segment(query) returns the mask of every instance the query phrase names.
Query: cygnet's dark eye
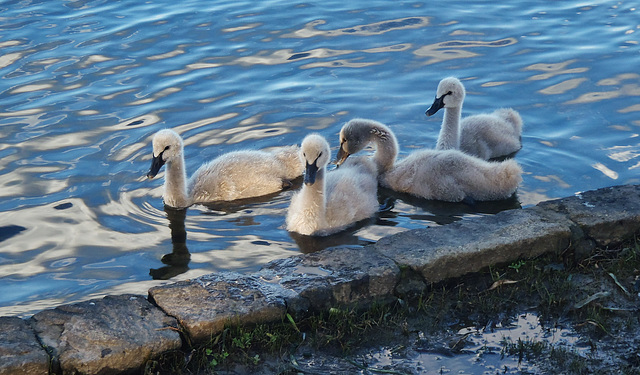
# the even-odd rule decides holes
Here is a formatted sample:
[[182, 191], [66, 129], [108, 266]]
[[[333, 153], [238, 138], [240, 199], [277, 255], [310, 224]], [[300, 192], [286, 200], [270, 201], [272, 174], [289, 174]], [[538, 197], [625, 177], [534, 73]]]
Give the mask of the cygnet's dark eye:
[[452, 95], [452, 91], [450, 91], [446, 94], [448, 95]]
[[170, 145], [167, 145], [164, 149], [165, 151], [170, 149]]
[[320, 152], [318, 156], [319, 159], [322, 155], [322, 152]]

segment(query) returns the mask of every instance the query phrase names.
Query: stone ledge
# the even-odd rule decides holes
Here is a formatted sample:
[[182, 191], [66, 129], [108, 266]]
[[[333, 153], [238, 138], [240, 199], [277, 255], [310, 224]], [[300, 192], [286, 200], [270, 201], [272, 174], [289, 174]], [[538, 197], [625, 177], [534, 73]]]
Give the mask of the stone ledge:
[[122, 295], [120, 296], [108, 296], [100, 300], [92, 300], [70, 305], [66, 305], [37, 313], [29, 321], [44, 346], [49, 349], [52, 359], [52, 367], [54, 371], [60, 370], [64, 373], [117, 373], [133, 371], [141, 369], [146, 361], [166, 351], [180, 348], [182, 344], [179, 334], [175, 329], [177, 325], [175, 319], [169, 317], [146, 300], [145, 296]]
[[327, 309], [336, 305], [351, 305], [366, 306], [373, 302], [391, 298], [400, 274], [399, 269], [393, 261], [367, 248], [354, 248], [343, 247], [277, 260], [269, 263], [261, 270], [256, 275], [266, 282], [277, 285], [277, 289], [284, 296], [289, 311], [293, 313], [304, 313], [309, 309], [314, 310]]
[[[112, 296], [42, 311], [28, 320], [8, 317], [0, 318], [0, 374], [61, 372], [66, 373], [119, 373], [139, 370], [147, 360], [167, 351], [179, 348], [182, 343], [177, 330], [187, 333], [190, 344], [202, 343], [224, 328], [225, 323], [244, 324], [281, 320], [285, 313], [304, 314], [309, 311], [347, 305], [365, 306], [371, 303], [392, 300], [409, 292], [420, 292], [428, 284], [478, 271], [490, 265], [508, 262], [549, 252], [576, 250], [576, 256], [584, 256], [596, 246], [611, 246], [630, 239], [640, 232], [640, 185], [607, 188], [586, 192], [572, 197], [549, 201], [525, 209], [505, 211], [495, 215], [467, 219], [440, 227], [419, 229], [392, 235], [364, 248], [335, 248], [273, 261], [254, 274], [244, 275], [228, 272], [150, 289], [149, 298], [157, 307], [141, 296]], [[45, 347], [52, 358], [50, 368]]]
[[478, 271], [491, 265], [539, 255], [546, 252], [559, 252], [568, 248], [571, 237], [570, 223], [565, 216], [552, 212], [548, 212], [536, 207], [526, 209], [504, 211], [495, 215], [474, 219], [464, 220], [443, 226], [413, 230], [400, 233], [380, 239], [376, 244], [370, 245], [372, 249], [392, 259], [401, 267], [407, 267], [421, 275], [428, 284]]
[[564, 215], [572, 222], [579, 227], [584, 238], [594, 242], [598, 246], [605, 247], [619, 244], [638, 233], [640, 226], [640, 185], [624, 185], [584, 192], [571, 197], [548, 201], [540, 203], [536, 206], [548, 211], [553, 211]]
[[216, 275], [206, 275], [193, 280], [180, 282], [164, 286], [154, 287], [149, 290], [150, 299], [169, 315], [176, 318], [184, 328], [192, 342], [205, 342], [213, 335], [222, 331], [226, 323], [242, 323], [246, 324], [273, 321], [285, 315], [286, 310], [284, 299], [280, 296], [268, 292], [268, 287], [263, 286], [261, 282], [254, 277], [242, 275], [235, 273], [224, 273]]
[[0, 374], [30, 375], [49, 374], [49, 357], [44, 349], [38, 341], [34, 331], [25, 320], [15, 317], [0, 317], [0, 358], [2, 358], [0, 366]]

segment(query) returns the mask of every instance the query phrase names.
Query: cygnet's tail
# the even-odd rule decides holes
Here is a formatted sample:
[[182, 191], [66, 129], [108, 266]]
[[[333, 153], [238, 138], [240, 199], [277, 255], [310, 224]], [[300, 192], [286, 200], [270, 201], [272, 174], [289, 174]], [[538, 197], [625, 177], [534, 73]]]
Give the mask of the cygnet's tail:
[[523, 121], [521, 117], [518, 112], [510, 108], [503, 108], [497, 110], [494, 112], [498, 117], [502, 118], [507, 122], [512, 125], [515, 133], [519, 135], [522, 131]]
[[498, 162], [488, 162], [484, 174], [486, 180], [486, 188], [484, 192], [480, 192], [479, 196], [473, 198], [481, 200], [498, 200], [510, 198], [516, 192], [517, 188], [522, 181], [522, 169], [518, 163], [514, 159]]
[[517, 189], [517, 188], [522, 181], [522, 175], [523, 171], [519, 164], [514, 159], [510, 159], [498, 163], [496, 174], [496, 178], [499, 186], [504, 194], [505, 198], [507, 198], [513, 194]]
[[279, 148], [273, 151], [274, 157], [283, 165], [284, 178], [289, 179], [294, 179], [302, 175], [304, 171], [304, 163], [300, 155], [300, 148], [296, 145], [291, 146], [287, 146]]

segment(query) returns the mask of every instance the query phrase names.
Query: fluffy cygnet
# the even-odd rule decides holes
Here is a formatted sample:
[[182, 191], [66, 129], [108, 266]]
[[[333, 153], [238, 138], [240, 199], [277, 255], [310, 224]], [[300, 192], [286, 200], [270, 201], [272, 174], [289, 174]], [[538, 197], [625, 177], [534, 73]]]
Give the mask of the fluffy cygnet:
[[508, 108], [499, 109], [489, 114], [482, 114], [461, 118], [462, 105], [465, 97], [465, 88], [458, 78], [449, 77], [440, 81], [437, 89], [436, 98], [432, 105], [426, 112], [427, 117], [433, 115], [441, 108], [445, 109], [443, 120], [436, 146], [436, 150], [458, 149], [468, 154], [487, 160], [513, 154], [521, 149], [521, 135], [523, 123], [518, 111]]
[[184, 208], [196, 203], [204, 203], [216, 201], [228, 201], [265, 195], [277, 192], [290, 185], [290, 181], [301, 175], [304, 169], [304, 164], [300, 158], [298, 146], [288, 146], [273, 151], [247, 150], [230, 152], [200, 166], [187, 181], [183, 152], [183, 140], [177, 133], [169, 129], [157, 131], [153, 138], [153, 157], [151, 167], [147, 176], [151, 178], [155, 177], [163, 165], [167, 164], [163, 197], [165, 205], [178, 208]]
[[401, 161], [396, 163], [398, 145], [395, 135], [386, 125], [372, 120], [362, 119], [353, 119], [343, 126], [340, 133], [340, 146], [337, 164], [343, 163], [350, 155], [363, 149], [370, 143], [375, 143], [376, 151], [372, 157], [378, 167], [380, 184], [395, 191], [407, 193], [423, 198], [455, 202], [459, 202], [468, 199], [483, 201], [505, 199], [513, 195], [522, 179], [522, 170], [515, 160], [508, 160], [500, 162], [489, 162], [469, 155], [458, 150], [433, 150], [429, 149], [415, 151]]
[[329, 145], [323, 136], [316, 134], [310, 134], [304, 138], [301, 147], [301, 153], [305, 162], [304, 185], [292, 198], [286, 217], [287, 230], [305, 235], [316, 235], [323, 236], [341, 231], [357, 222], [374, 216], [378, 210], [376, 173], [371, 173], [369, 164], [353, 163], [328, 172], [326, 168], [331, 158]]

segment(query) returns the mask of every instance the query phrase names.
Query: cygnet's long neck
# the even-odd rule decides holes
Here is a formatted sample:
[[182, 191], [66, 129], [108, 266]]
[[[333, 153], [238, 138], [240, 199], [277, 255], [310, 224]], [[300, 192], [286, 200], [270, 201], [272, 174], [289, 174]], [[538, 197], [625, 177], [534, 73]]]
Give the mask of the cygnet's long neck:
[[459, 149], [460, 147], [460, 128], [461, 106], [456, 107], [449, 107], [445, 108], [443, 120], [436, 146], [436, 150]]
[[389, 128], [372, 124], [370, 132], [370, 141], [376, 143], [376, 151], [373, 158], [378, 168], [379, 173], [384, 173], [393, 167], [398, 153], [398, 144], [395, 136]]
[[326, 184], [325, 179], [326, 167], [325, 167], [318, 170], [316, 175], [315, 182], [311, 185], [304, 184], [300, 192], [301, 196], [300, 198], [305, 202], [305, 206], [308, 213], [307, 218], [316, 221], [317, 227], [321, 227], [325, 226], [326, 214], [326, 199], [325, 194]]
[[187, 179], [184, 160], [182, 155], [174, 159], [166, 164], [166, 173], [164, 186], [165, 190], [163, 197], [165, 204], [174, 207], [181, 208], [190, 206], [192, 203], [187, 191], [186, 184], [187, 186]]

